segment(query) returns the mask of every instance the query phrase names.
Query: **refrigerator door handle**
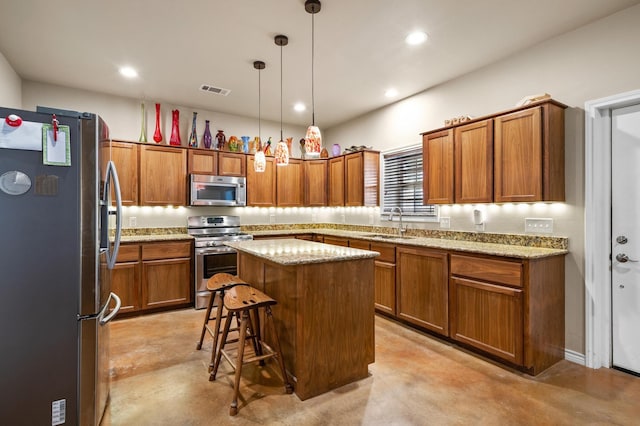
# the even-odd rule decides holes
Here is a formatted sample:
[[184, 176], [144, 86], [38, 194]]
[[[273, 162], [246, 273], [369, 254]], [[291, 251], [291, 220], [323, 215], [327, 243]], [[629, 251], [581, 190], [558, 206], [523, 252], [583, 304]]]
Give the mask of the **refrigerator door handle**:
[[[103, 199], [108, 201], [109, 199], [110, 181], [112, 180], [114, 184], [114, 189], [116, 201], [116, 209], [115, 213], [116, 217], [116, 225], [114, 246], [112, 252], [109, 251], [109, 244], [106, 240], [107, 251], [106, 253], [107, 261], [107, 265], [108, 269], [113, 269], [115, 265], [118, 252], [120, 247], [122, 228], [122, 200], [120, 186], [118, 177], [116, 167], [113, 161], [109, 161], [107, 165]], [[108, 225], [108, 216], [107, 218], [107, 223], [103, 223], [103, 226]], [[104, 208], [109, 209], [108, 205]]]
[[104, 325], [114, 318], [120, 310], [121, 306], [121, 299], [115, 293], [111, 292], [107, 301], [104, 308], [105, 311], [108, 310], [109, 305], [112, 298], [115, 300], [116, 304], [112, 312], [105, 316], [101, 316], [99, 323], [100, 325]]

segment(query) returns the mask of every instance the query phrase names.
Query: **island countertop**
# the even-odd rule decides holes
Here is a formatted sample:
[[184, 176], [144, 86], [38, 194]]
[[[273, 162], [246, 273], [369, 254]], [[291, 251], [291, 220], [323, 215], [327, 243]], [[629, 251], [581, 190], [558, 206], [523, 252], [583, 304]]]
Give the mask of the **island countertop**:
[[292, 239], [262, 240], [253, 240], [229, 242], [225, 242], [226, 245], [235, 249], [255, 256], [259, 258], [283, 265], [297, 265], [374, 258], [378, 256], [378, 252], [339, 246], [290, 238]]

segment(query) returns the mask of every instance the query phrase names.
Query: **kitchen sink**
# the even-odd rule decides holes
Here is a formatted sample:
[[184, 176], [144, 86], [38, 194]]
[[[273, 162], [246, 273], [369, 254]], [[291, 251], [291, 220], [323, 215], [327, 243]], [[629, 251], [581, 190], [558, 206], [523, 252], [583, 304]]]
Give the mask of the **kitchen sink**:
[[411, 239], [415, 237], [410, 236], [400, 236], [396, 234], [373, 234], [367, 236], [371, 238], [391, 239]]

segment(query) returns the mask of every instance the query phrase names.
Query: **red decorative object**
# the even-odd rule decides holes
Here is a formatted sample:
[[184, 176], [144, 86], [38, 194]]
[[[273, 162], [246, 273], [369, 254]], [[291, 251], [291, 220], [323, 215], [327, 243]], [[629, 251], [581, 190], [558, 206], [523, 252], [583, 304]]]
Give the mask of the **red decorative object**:
[[156, 103], [155, 105], [156, 113], [155, 132], [153, 138], [156, 143], [157, 143], [161, 142], [163, 138], [162, 135], [160, 127], [160, 103]]
[[170, 145], [180, 146], [181, 142], [179, 130], [179, 110], [175, 109], [177, 110], [172, 110], [172, 131], [170, 139]]
[[14, 127], [19, 127], [22, 123], [23, 119], [19, 116], [14, 114], [9, 114], [5, 119], [6, 122], [9, 126]]

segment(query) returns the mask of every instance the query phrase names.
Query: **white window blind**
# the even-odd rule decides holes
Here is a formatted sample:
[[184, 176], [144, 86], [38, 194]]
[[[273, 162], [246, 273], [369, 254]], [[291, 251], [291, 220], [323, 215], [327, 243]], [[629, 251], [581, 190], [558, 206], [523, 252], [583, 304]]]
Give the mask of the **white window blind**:
[[404, 216], [408, 216], [437, 219], [437, 210], [435, 205], [423, 205], [423, 159], [421, 147], [414, 147], [406, 150], [383, 154], [384, 185], [383, 190], [383, 203], [382, 216], [389, 215], [393, 207], [401, 207]]

